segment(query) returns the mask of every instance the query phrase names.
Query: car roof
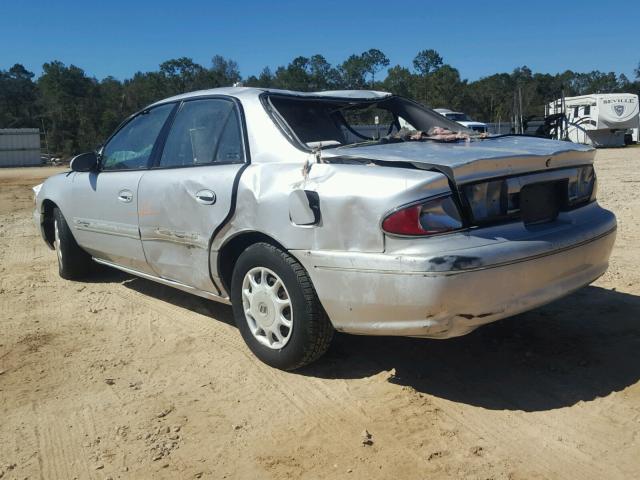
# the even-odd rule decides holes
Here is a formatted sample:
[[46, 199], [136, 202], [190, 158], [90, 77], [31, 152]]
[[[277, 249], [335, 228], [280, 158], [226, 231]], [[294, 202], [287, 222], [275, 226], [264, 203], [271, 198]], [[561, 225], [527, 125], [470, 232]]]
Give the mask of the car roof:
[[372, 100], [384, 98], [391, 96], [391, 93], [371, 90], [334, 90], [314, 92], [304, 92], [288, 90], [266, 88], [244, 87], [222, 87], [185, 93], [164, 99], [154, 103], [152, 106], [170, 102], [203, 96], [218, 95], [225, 95], [239, 98], [256, 97], [263, 93], [269, 93], [281, 95], [301, 97], [308, 97], [335, 98], [351, 100]]

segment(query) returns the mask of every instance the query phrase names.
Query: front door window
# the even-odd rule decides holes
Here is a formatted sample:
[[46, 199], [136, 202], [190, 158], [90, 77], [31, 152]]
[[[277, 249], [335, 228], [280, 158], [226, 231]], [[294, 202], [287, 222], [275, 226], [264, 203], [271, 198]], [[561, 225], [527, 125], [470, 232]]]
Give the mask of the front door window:
[[148, 167], [149, 158], [156, 140], [162, 128], [173, 108], [174, 104], [167, 104], [144, 111], [132, 119], [117, 132], [109, 141], [102, 151], [101, 170], [105, 171], [114, 170], [124, 170], [143, 169]]

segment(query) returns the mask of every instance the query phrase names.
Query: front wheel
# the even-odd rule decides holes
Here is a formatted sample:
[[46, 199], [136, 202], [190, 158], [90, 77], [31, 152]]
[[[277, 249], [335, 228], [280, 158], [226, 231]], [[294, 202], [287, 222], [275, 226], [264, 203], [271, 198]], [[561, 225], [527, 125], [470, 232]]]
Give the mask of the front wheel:
[[59, 274], [62, 278], [71, 280], [85, 277], [89, 271], [92, 261], [90, 256], [77, 244], [67, 223], [59, 208], [54, 208], [54, 240], [53, 244], [57, 255], [59, 270]]
[[287, 253], [267, 243], [258, 243], [249, 247], [241, 254], [236, 263], [232, 277], [231, 296], [236, 323], [247, 345], [258, 358], [271, 366], [285, 370], [294, 370], [317, 360], [329, 347], [333, 334], [333, 328], [317, 297], [309, 276], [300, 263]]

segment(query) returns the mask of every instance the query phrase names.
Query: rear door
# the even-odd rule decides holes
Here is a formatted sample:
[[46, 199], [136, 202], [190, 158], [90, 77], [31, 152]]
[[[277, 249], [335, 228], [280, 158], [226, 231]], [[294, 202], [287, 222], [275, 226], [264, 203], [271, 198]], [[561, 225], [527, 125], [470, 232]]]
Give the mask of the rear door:
[[95, 257], [137, 270], [150, 273], [144, 256], [138, 228], [138, 184], [144, 173], [148, 170], [154, 149], [163, 128], [176, 104], [166, 104], [143, 111], [128, 121], [108, 140], [101, 153], [100, 165], [97, 171], [76, 173], [73, 179], [73, 191], [74, 203], [71, 208], [72, 226], [76, 240], [82, 247]]
[[239, 104], [230, 98], [216, 97], [184, 101], [177, 112], [156, 165], [142, 177], [139, 187], [139, 222], [143, 248], [149, 264], [159, 276], [216, 294], [219, 293], [211, 278], [209, 262], [209, 246], [214, 232], [225, 221], [232, 207], [232, 196], [235, 180], [245, 163], [246, 151]]

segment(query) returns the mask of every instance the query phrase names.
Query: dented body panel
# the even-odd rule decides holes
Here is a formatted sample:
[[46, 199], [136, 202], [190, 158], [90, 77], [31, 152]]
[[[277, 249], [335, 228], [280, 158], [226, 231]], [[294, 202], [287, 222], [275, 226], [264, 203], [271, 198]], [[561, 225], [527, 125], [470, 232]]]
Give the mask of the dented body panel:
[[166, 170], [150, 170], [142, 177], [138, 191], [138, 219], [141, 242], [148, 264], [158, 276], [180, 282], [205, 291], [219, 292], [212, 283], [209, 266], [209, 249], [212, 233], [221, 226], [231, 208], [234, 179], [243, 166], [239, 164], [228, 164], [213, 168], [205, 166], [172, 170], [170, 176]]
[[361, 147], [340, 147], [328, 151], [327, 156], [363, 157], [373, 160], [389, 162], [409, 162], [425, 168], [436, 168], [447, 172], [453, 181], [459, 184], [495, 177], [512, 176], [540, 170], [562, 168], [592, 163], [595, 153], [593, 149], [582, 145], [530, 137], [506, 136], [479, 142], [440, 143], [428, 142], [423, 143], [413, 142], [386, 144]]
[[[379, 226], [380, 220], [389, 209], [389, 205], [400, 205], [421, 196], [428, 196], [448, 190], [447, 179], [442, 174], [425, 171], [417, 171], [409, 178], [405, 168], [374, 168], [361, 165], [345, 165], [315, 164], [306, 177], [302, 177], [300, 164], [283, 163], [266, 165], [252, 164], [243, 172], [238, 188], [236, 212], [225, 227], [213, 241], [211, 255], [211, 267], [217, 280], [218, 252], [228, 240], [244, 232], [257, 231], [275, 239], [289, 250], [307, 249], [352, 252], [384, 252], [384, 236]], [[289, 197], [294, 190], [314, 191], [319, 195], [321, 216], [317, 225], [297, 225], [291, 219]]]
[[439, 237], [441, 241], [416, 240], [407, 245], [400, 241], [389, 243], [384, 253], [350, 254], [343, 252], [312, 251], [304, 250], [292, 252], [312, 275], [316, 289], [336, 328], [343, 331], [360, 334], [422, 336], [441, 338], [463, 335], [483, 324], [511, 316], [547, 303], [590, 283], [605, 272], [615, 237], [616, 225], [613, 214], [592, 203], [570, 218], [566, 216], [559, 221], [559, 225], [543, 228], [533, 234], [515, 225], [466, 232]]
[[[592, 164], [594, 151], [588, 147], [562, 142], [511, 136], [445, 144], [426, 141], [338, 147], [320, 151], [298, 146], [274, 120], [263, 102], [266, 91], [244, 87], [195, 92], [164, 100], [155, 105], [214, 96], [232, 98], [242, 109], [246, 162], [173, 169], [143, 169], [130, 176], [136, 183], [127, 186], [133, 201], [124, 205], [111, 194], [120, 190], [110, 186], [108, 199], [95, 196], [99, 186], [111, 184], [118, 172], [69, 173], [48, 178], [36, 196], [34, 219], [46, 239], [47, 205], [56, 205], [65, 215], [80, 246], [101, 262], [209, 298], [229, 303], [229, 281], [221, 267], [226, 247], [243, 236], [259, 233], [291, 253], [307, 271], [335, 329], [355, 334], [400, 335], [442, 338], [461, 335], [481, 325], [545, 304], [593, 281], [605, 271], [615, 236], [615, 217], [594, 201], [562, 213], [544, 225], [526, 225], [518, 219], [480, 227], [465, 220], [464, 227], [446, 234], [411, 238], [385, 233], [381, 226], [386, 216], [399, 207], [443, 195], [454, 195], [462, 203], [461, 189], [469, 183], [508, 176], [510, 190], [517, 192], [527, 184], [575, 179], [579, 167]], [[391, 97], [387, 93], [361, 91], [305, 93], [281, 92], [276, 94], [315, 99], [329, 98], [371, 102]], [[97, 207], [82, 210], [77, 202], [83, 198]], [[111, 217], [127, 227], [126, 232], [108, 223]]]

